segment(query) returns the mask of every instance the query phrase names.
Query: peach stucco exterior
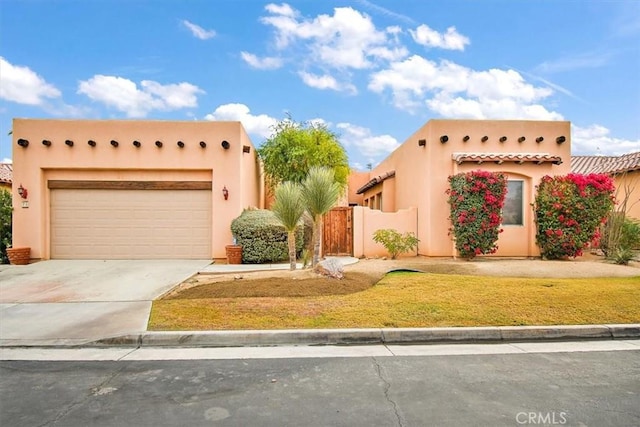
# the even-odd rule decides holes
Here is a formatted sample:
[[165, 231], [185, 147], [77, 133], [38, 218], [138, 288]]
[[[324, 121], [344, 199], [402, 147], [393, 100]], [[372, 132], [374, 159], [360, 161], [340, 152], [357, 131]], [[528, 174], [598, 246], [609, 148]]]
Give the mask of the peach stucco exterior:
[[614, 175], [614, 181], [617, 189], [616, 198], [620, 201], [626, 198], [626, 216], [635, 220], [640, 221], [640, 170], [636, 170], [621, 174]]
[[[456, 256], [453, 240], [449, 233], [450, 223], [446, 192], [450, 175], [479, 169], [505, 173], [509, 179], [523, 182], [522, 206], [523, 220], [521, 225], [503, 225], [504, 232], [500, 234], [496, 256], [540, 256], [535, 240], [535, 224], [531, 204], [534, 199], [535, 187], [543, 176], [570, 173], [570, 121], [523, 121], [431, 120], [411, 136], [372, 171], [369, 176], [375, 185], [365, 187], [361, 194], [364, 205], [387, 212], [417, 208], [417, 235], [420, 240], [418, 254], [426, 256]], [[377, 255], [380, 250], [369, 236], [363, 236], [362, 252], [366, 255]], [[375, 201], [381, 196], [383, 201], [377, 206], [371, 206], [371, 200]]]
[[[31, 248], [31, 258], [50, 259], [50, 181], [123, 181], [136, 183], [150, 181], [176, 183], [187, 181], [209, 183], [211, 190], [211, 258], [225, 258], [225, 245], [233, 243], [229, 223], [247, 207], [261, 207], [263, 201], [260, 167], [256, 151], [240, 122], [142, 121], [112, 120], [49, 120], [15, 119], [13, 123], [13, 157], [14, 171], [13, 182], [28, 189], [28, 199], [22, 199], [14, 190], [13, 195], [14, 212], [13, 223], [14, 247], [26, 246]], [[223, 197], [223, 187], [228, 190], [228, 200]], [[229, 143], [227, 150], [221, 146], [222, 140]], [[28, 141], [27, 147], [18, 144], [19, 140]], [[118, 142], [117, 147], [111, 144], [112, 140]], [[160, 148], [155, 141], [162, 141]], [[94, 147], [87, 141], [95, 141]], [[181, 258], [177, 252], [174, 258]], [[51, 141], [47, 146], [43, 141]]]

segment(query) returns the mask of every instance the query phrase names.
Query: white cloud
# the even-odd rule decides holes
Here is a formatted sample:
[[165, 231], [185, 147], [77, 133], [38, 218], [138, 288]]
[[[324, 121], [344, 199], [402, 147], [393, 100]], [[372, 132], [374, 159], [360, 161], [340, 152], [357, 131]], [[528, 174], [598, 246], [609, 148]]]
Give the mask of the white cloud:
[[373, 135], [370, 129], [349, 123], [339, 123], [335, 126], [341, 131], [340, 140], [347, 147], [355, 147], [364, 156], [372, 161], [395, 150], [400, 144], [395, 138], [389, 135]]
[[345, 91], [352, 94], [357, 93], [357, 89], [351, 83], [340, 83], [335, 78], [328, 74], [318, 75], [302, 71], [298, 73], [306, 85], [322, 90], [328, 89], [338, 91]]
[[123, 112], [129, 117], [144, 117], [153, 110], [168, 111], [197, 107], [197, 95], [204, 92], [196, 86], [186, 82], [164, 85], [154, 81], [145, 80], [140, 83], [140, 87], [134, 82], [128, 79], [115, 76], [96, 75], [88, 80], [79, 82], [78, 93], [86, 95], [91, 99]]
[[26, 66], [20, 66], [9, 63], [4, 57], [0, 57], [0, 98], [5, 100], [28, 105], [42, 105], [46, 98], [52, 99], [61, 97], [61, 92], [54, 86], [46, 82], [43, 78]]
[[10, 158], [3, 158], [0, 162], [1, 163], [7, 163], [12, 164], [12, 159]]
[[282, 59], [277, 57], [264, 57], [260, 58], [253, 54], [242, 51], [241, 54], [242, 59], [250, 66], [257, 69], [268, 70], [278, 69], [278, 68], [282, 67], [283, 63]]
[[572, 155], [592, 155], [596, 154], [607, 155], [619, 155], [631, 152], [640, 151], [640, 140], [630, 140], [617, 138], [610, 136], [610, 130], [602, 125], [594, 124], [583, 128], [576, 125], [572, 125]]
[[251, 114], [249, 107], [244, 104], [238, 103], [231, 103], [218, 106], [213, 112], [205, 116], [205, 120], [234, 121], [240, 121], [249, 134], [255, 135], [263, 138], [267, 138], [271, 136], [274, 127], [277, 123], [277, 119], [264, 114], [256, 115]]
[[181, 20], [182, 24], [188, 29], [189, 29], [193, 36], [201, 40], [206, 40], [212, 38], [216, 36], [216, 30], [207, 30], [200, 26], [196, 24], [190, 22], [186, 20]]
[[285, 3], [278, 5], [272, 3], [265, 6], [265, 9], [269, 12], [276, 15], [286, 16], [291, 17], [296, 17], [297, 13], [291, 6]]
[[405, 15], [397, 13], [389, 9], [385, 8], [373, 3], [366, 0], [358, 0], [358, 2], [366, 7], [375, 11], [381, 14], [409, 24], [414, 24], [415, 22], [413, 19]]
[[492, 69], [485, 71], [477, 71], [449, 61], [434, 62], [418, 55], [414, 55], [404, 61], [391, 63], [388, 69], [372, 73], [368, 87], [372, 92], [382, 93], [389, 89], [393, 98], [393, 102], [398, 108], [413, 111], [426, 104], [430, 109], [444, 117], [493, 118], [519, 118], [549, 120], [563, 119], [560, 114], [547, 109], [538, 102], [553, 94], [553, 90], [547, 87], [536, 87], [525, 81], [519, 73], [513, 70]]
[[440, 33], [423, 24], [416, 28], [416, 30], [409, 30], [412, 37], [415, 42], [426, 47], [432, 47], [450, 50], [458, 50], [463, 51], [470, 42], [469, 38], [457, 32], [456, 27], [449, 27], [445, 33]]

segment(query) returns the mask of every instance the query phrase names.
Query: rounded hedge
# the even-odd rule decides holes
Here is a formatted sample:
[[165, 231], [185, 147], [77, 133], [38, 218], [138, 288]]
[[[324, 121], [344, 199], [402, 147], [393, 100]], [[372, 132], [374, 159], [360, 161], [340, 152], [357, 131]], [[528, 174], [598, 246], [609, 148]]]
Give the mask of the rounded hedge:
[[[274, 214], [268, 210], [245, 210], [241, 215], [233, 220], [231, 224], [231, 230], [237, 244], [242, 246], [243, 250], [242, 259], [243, 263], [257, 264], [264, 263], [285, 261], [289, 259], [287, 239], [287, 233], [283, 226], [279, 223]], [[296, 254], [299, 255], [303, 248], [303, 222], [296, 228]]]

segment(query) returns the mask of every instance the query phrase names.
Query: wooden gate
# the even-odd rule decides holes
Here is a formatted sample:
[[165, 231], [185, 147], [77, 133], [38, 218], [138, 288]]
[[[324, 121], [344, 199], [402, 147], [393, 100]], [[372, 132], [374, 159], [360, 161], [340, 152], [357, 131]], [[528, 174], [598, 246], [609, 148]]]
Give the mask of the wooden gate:
[[322, 252], [324, 256], [353, 256], [353, 232], [352, 221], [353, 209], [350, 207], [337, 207], [328, 212], [324, 217], [323, 244], [323, 250]]

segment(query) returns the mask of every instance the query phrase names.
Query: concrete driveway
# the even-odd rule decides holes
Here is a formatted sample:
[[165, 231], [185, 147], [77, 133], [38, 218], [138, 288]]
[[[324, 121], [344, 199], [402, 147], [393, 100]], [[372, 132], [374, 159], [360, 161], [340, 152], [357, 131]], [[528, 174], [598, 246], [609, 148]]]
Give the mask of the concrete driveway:
[[210, 264], [210, 260], [50, 260], [23, 266], [0, 265], [0, 345], [34, 345], [81, 344], [108, 337], [146, 331], [152, 300], [166, 292], [174, 286]]

